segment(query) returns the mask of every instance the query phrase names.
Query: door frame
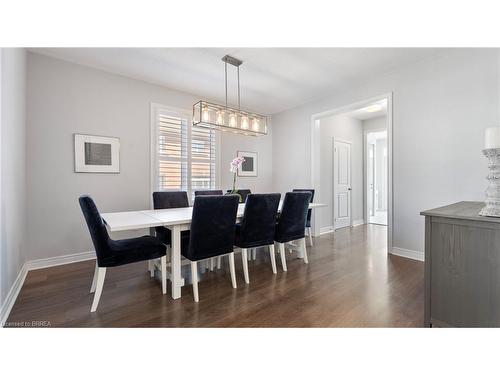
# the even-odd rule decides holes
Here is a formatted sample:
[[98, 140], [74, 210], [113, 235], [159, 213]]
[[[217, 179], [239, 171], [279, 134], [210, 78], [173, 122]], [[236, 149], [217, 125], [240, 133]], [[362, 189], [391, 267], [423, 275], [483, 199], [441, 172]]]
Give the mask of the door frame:
[[[339, 137], [332, 137], [332, 165], [333, 169], [332, 174], [332, 215], [333, 213], [332, 220], [333, 218], [332, 227], [334, 232], [336, 230], [335, 215], [336, 212], [335, 209], [336, 200], [335, 189], [335, 142], [345, 143], [350, 145], [349, 166], [349, 181], [352, 189], [352, 141], [347, 140]], [[351, 189], [348, 194], [348, 209], [350, 214], [349, 225], [351, 227], [353, 226], [352, 203], [352, 191]]]
[[[376, 128], [378, 129], [366, 130], [363, 131], [363, 174], [364, 188], [363, 192], [364, 202], [364, 221], [367, 225], [369, 222], [369, 218], [368, 195], [369, 190], [368, 185], [368, 154], [367, 141], [368, 143], [367, 135], [374, 132], [387, 131], [387, 148], [389, 151], [388, 134], [388, 128]], [[388, 201], [388, 208], [389, 206], [389, 199]], [[389, 222], [389, 215], [388, 217], [388, 224]]]
[[[319, 197], [321, 192], [320, 175], [320, 164], [321, 160], [320, 149], [320, 119], [326, 117], [351, 111], [357, 108], [365, 106], [375, 101], [387, 99], [387, 119], [388, 165], [388, 175], [387, 190], [388, 194], [387, 201], [388, 205], [387, 252], [393, 253], [393, 156], [393, 91], [355, 102], [329, 110], [317, 113], [311, 116], [310, 158], [311, 162], [310, 175], [310, 179], [311, 187], [316, 191], [315, 195]], [[314, 236], [320, 236], [320, 210], [312, 210], [312, 227]]]

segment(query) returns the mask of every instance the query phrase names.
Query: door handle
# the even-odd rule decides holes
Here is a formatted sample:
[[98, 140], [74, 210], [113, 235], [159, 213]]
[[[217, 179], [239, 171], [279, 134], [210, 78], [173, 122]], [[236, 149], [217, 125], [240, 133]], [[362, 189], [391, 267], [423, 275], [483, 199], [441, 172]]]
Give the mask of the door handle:
[[353, 189], [349, 187], [348, 190], [351, 191]]

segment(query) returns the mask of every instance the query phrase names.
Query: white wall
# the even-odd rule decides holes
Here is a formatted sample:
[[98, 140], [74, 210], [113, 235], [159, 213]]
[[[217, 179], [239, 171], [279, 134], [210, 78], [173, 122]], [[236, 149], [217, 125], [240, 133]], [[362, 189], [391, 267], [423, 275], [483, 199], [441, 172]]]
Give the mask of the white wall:
[[1, 150], [1, 216], [0, 220], [1, 224], [0, 275], [0, 307], [5, 302], [5, 298], [12, 286], [24, 262], [24, 254], [25, 238], [29, 233], [26, 229], [26, 207], [25, 203], [26, 181], [25, 154], [26, 150], [25, 139], [26, 124], [25, 117], [26, 75], [26, 52], [22, 49], [3, 48], [1, 52]]
[[[87, 193], [94, 197], [101, 212], [145, 209], [150, 207], [150, 102], [191, 110], [193, 103], [201, 98], [184, 93], [33, 53], [28, 53], [28, 85], [27, 108], [28, 145], [27, 160], [27, 200], [29, 205], [27, 259], [31, 260], [94, 250], [77, 201], [79, 195]], [[121, 140], [121, 174], [74, 174], [73, 133], [116, 136]], [[271, 151], [272, 141], [270, 135], [264, 138], [243, 137], [223, 134], [221, 140], [221, 184], [224, 189], [230, 188], [231, 176], [227, 167], [238, 150], [259, 152], [259, 177], [241, 181], [241, 187], [249, 187], [256, 191], [270, 191], [272, 174]], [[126, 233], [115, 238], [132, 234]]]
[[320, 228], [328, 229], [334, 226], [333, 203], [333, 137], [346, 141], [351, 142], [351, 213], [353, 221], [358, 221], [363, 219], [363, 136], [362, 121], [351, 117], [345, 114], [341, 114], [320, 119], [320, 171], [321, 175], [320, 179], [322, 188], [319, 195], [315, 200], [324, 203], [328, 204], [328, 207], [320, 210]]
[[252, 192], [257, 193], [272, 192], [272, 128], [268, 121], [268, 135], [256, 137], [226, 133], [222, 133], [223, 135], [220, 158], [221, 160], [221, 187], [224, 191], [232, 188], [233, 180], [233, 175], [229, 170], [230, 161], [237, 156], [237, 151], [249, 151], [257, 153], [258, 163], [257, 169], [258, 177], [237, 177], [237, 188], [246, 189], [251, 189]]
[[311, 115], [367, 99], [393, 91], [393, 131], [394, 224], [393, 246], [421, 252], [424, 247], [424, 219], [418, 214], [422, 210], [463, 200], [483, 200], [486, 183], [487, 163], [481, 153], [484, 129], [498, 123], [498, 64], [497, 51], [493, 49], [462, 49], [450, 51], [442, 55], [407, 66], [391, 73], [373, 79], [365, 85], [273, 116], [273, 187], [281, 192], [297, 186], [311, 185], [310, 159]]
[[364, 120], [362, 121], [363, 131], [373, 131], [387, 129], [387, 118], [386, 114], [381, 116]]

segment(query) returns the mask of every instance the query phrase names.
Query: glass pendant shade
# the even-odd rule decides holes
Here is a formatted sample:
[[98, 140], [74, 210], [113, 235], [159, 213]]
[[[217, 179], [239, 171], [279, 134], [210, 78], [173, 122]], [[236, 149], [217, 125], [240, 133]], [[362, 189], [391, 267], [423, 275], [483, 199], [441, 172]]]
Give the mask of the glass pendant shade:
[[203, 101], [199, 101], [193, 105], [193, 126], [213, 129], [223, 131], [227, 131], [240, 134], [258, 136], [267, 134], [267, 120], [265, 116], [244, 111], [224, 106]]

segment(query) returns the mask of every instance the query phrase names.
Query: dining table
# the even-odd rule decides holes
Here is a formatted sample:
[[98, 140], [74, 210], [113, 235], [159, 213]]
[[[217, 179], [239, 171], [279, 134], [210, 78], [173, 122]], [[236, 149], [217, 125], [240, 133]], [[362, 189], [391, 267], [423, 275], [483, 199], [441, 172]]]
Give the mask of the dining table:
[[[162, 209], [102, 213], [101, 216], [107, 228], [111, 232], [117, 232], [130, 230], [149, 229], [151, 234], [154, 235], [154, 227], [164, 226], [171, 231], [171, 240], [169, 269], [166, 274], [171, 283], [171, 298], [176, 299], [181, 298], [181, 289], [184, 284], [184, 279], [181, 273], [182, 266], [181, 247], [181, 232], [189, 230], [192, 217], [193, 207]], [[245, 204], [241, 203], [238, 207], [237, 216], [237, 221], [243, 217]], [[308, 208], [313, 209], [326, 206], [326, 204], [318, 203], [310, 203]], [[277, 211], [279, 212], [283, 202], [281, 200]], [[298, 257], [302, 257], [299, 252]]]

